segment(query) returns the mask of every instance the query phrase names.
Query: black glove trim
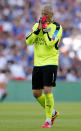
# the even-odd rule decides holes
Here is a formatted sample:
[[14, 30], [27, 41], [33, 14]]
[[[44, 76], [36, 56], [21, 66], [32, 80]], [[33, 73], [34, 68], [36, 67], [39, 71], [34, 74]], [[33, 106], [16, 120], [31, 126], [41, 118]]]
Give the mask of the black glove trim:
[[34, 33], [34, 34], [38, 35], [40, 33], [40, 29], [38, 29], [32, 33]]
[[43, 31], [45, 30], [43, 29], [42, 28], [43, 34], [48, 33], [47, 31]]

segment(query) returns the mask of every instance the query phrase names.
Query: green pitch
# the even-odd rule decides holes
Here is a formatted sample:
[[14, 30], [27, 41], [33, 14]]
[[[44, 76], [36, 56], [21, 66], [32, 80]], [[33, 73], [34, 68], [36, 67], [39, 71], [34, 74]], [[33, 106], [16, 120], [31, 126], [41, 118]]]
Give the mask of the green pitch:
[[55, 105], [56, 109], [60, 111], [60, 116], [57, 118], [56, 119], [54, 124], [52, 128], [48, 129], [46, 128], [42, 129], [41, 126], [43, 124], [44, 124], [45, 117], [45, 113], [43, 108], [37, 103], [0, 103], [0, 131], [49, 131], [47, 130], [52, 131], [81, 131], [81, 103], [55, 103]]

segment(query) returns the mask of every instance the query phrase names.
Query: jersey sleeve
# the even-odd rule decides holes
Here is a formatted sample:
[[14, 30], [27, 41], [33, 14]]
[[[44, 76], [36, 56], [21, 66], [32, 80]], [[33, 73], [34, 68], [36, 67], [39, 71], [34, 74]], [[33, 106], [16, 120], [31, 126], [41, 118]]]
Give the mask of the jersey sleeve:
[[61, 25], [58, 25], [57, 27], [56, 25], [56, 29], [54, 33], [52, 35], [51, 33], [51, 37], [48, 32], [44, 34], [44, 38], [48, 46], [52, 46], [56, 44], [57, 43], [58, 44], [62, 36], [62, 34], [63, 30]]
[[38, 23], [37, 23], [33, 26], [32, 31], [26, 38], [26, 44], [28, 45], [32, 45], [34, 42], [36, 38], [36, 34], [32, 33], [37, 29], [38, 25]]

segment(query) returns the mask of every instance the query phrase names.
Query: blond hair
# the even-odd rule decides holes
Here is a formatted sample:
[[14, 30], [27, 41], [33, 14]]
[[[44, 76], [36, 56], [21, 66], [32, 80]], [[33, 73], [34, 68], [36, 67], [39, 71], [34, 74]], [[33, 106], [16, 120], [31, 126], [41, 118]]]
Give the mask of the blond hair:
[[45, 10], [52, 13], [54, 12], [53, 7], [52, 5], [47, 3], [48, 4], [44, 4], [42, 7], [42, 10]]

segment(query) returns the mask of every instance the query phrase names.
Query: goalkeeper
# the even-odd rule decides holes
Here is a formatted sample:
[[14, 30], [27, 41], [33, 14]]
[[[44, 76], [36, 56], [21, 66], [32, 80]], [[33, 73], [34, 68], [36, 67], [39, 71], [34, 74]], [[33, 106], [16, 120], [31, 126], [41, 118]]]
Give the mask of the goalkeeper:
[[[46, 119], [45, 123], [42, 127], [42, 128], [47, 127], [45, 128], [50, 128], [53, 124], [55, 119], [58, 115], [58, 113], [54, 108], [54, 97], [52, 91], [52, 89], [55, 85], [56, 87], [56, 80], [58, 64], [59, 51], [58, 48], [59, 44], [62, 34], [62, 26], [57, 23], [53, 21], [52, 22], [53, 13], [53, 9], [51, 5], [46, 4], [42, 9], [42, 13], [41, 17], [38, 24], [37, 22], [33, 27], [33, 32], [29, 34], [26, 38], [26, 44], [28, 45], [32, 45], [34, 42], [34, 66], [32, 74], [32, 84], [33, 94], [34, 96], [41, 105], [45, 110], [46, 114]], [[42, 93], [42, 90], [44, 90], [44, 93]]]

